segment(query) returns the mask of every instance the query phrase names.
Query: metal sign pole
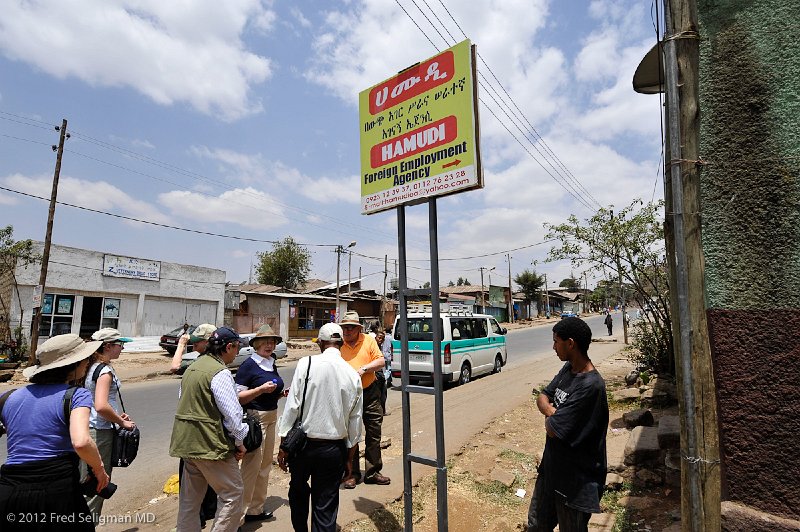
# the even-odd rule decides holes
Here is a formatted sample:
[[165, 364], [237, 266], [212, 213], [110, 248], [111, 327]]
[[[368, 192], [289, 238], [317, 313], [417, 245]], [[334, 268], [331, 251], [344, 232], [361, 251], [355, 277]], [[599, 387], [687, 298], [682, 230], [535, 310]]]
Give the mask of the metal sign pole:
[[447, 475], [444, 434], [443, 391], [441, 345], [442, 333], [442, 321], [440, 317], [438, 254], [438, 234], [436, 199], [432, 197], [429, 201], [429, 231], [431, 276], [432, 328], [433, 338], [433, 348], [432, 352], [434, 372], [435, 410], [437, 497], [437, 516], [438, 532], [444, 532], [448, 530], [447, 497]]
[[399, 276], [398, 298], [399, 302], [399, 319], [398, 326], [394, 329], [393, 334], [400, 339], [401, 349], [400, 357], [401, 365], [402, 410], [403, 442], [404, 508], [404, 530], [408, 532], [413, 530], [412, 480], [411, 473], [411, 461], [407, 458], [411, 452], [410, 398], [407, 388], [409, 384], [409, 358], [406, 291], [407, 285], [405, 227], [405, 207], [401, 205], [397, 209], [398, 236]]

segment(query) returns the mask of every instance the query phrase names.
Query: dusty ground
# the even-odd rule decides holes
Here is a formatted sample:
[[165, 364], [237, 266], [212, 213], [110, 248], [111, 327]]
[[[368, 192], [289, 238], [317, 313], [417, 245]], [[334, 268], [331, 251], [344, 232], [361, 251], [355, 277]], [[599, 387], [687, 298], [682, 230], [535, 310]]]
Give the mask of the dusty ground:
[[[528, 403], [495, 419], [469, 443], [448, 459], [448, 529], [454, 532], [473, 532], [479, 530], [506, 532], [525, 530], [528, 506], [536, 476], [536, 470], [544, 445], [543, 416], [537, 411], [533, 394]], [[634, 487], [634, 471], [623, 473], [624, 482], [613, 490], [609, 490], [603, 500], [605, 513], [593, 515], [590, 530], [638, 531], [662, 531], [675, 526], [675, 517], [680, 515], [679, 491], [655, 487]], [[437, 527], [435, 475], [428, 475], [413, 488], [413, 514], [414, 530], [420, 532], [435, 532]], [[403, 530], [403, 500], [399, 499], [372, 513], [369, 518], [350, 523], [341, 528], [345, 532], [393, 532]], [[622, 414], [639, 406], [611, 403], [607, 443], [610, 468], [620, 464], [629, 433], [621, 421]], [[597, 366], [606, 380], [609, 391], [624, 386], [623, 378], [632, 367], [623, 355], [619, 355]], [[518, 489], [526, 490], [524, 494], [517, 494]]]

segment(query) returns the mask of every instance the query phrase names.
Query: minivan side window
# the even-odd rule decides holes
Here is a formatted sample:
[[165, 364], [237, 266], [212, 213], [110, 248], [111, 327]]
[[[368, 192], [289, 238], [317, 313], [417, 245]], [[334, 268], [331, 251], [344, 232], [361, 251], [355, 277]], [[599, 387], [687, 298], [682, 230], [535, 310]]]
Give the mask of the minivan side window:
[[487, 337], [487, 331], [485, 323], [486, 319], [484, 318], [471, 318], [473, 333], [473, 338], [483, 338]]
[[[433, 341], [432, 322], [432, 318], [407, 318], [408, 330], [408, 341]], [[399, 340], [402, 332], [400, 326], [400, 321], [397, 320], [395, 328], [396, 334], [394, 338]], [[442, 330], [442, 340], [444, 331]]]
[[493, 331], [496, 334], [503, 334], [501, 328], [495, 319], [490, 319], [490, 323]]

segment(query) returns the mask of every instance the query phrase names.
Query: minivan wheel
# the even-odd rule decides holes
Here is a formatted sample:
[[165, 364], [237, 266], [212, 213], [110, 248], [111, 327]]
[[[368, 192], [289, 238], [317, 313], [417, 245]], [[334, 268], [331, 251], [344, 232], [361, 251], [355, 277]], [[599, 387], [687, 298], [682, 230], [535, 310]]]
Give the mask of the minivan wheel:
[[497, 374], [495, 373], [500, 373], [502, 369], [502, 360], [500, 355], [497, 355], [495, 359], [494, 366], [492, 373]]
[[471, 373], [470, 366], [465, 363], [462, 367], [460, 373], [458, 383], [460, 385], [464, 385], [470, 381]]

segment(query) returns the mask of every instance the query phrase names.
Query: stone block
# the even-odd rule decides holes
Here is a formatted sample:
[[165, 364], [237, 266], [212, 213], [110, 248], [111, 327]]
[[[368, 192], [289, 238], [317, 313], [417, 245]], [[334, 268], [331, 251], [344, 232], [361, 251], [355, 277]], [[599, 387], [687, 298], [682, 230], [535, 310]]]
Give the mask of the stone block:
[[610, 490], [617, 490], [621, 488], [625, 479], [620, 475], [616, 473], [609, 473], [606, 477], [605, 487]]
[[721, 507], [721, 529], [726, 532], [787, 532], [800, 530], [800, 520], [789, 519], [770, 514], [748, 506], [730, 501], [723, 501]]
[[506, 470], [501, 467], [495, 467], [490, 474], [490, 480], [498, 482], [502, 484], [507, 487], [511, 487], [516, 479], [515, 475], [509, 471]]
[[627, 388], [625, 389], [617, 390], [613, 392], [612, 396], [612, 400], [616, 402], [626, 403], [634, 401], [640, 399], [640, 394], [638, 388]]
[[640, 465], [654, 461], [660, 456], [660, 449], [658, 441], [658, 430], [654, 427], [647, 427], [639, 426], [632, 430], [624, 451], [624, 463], [629, 466]]
[[662, 449], [680, 449], [680, 422], [678, 416], [666, 415], [660, 418], [657, 431], [657, 435], [659, 444]]
[[652, 413], [649, 409], [637, 409], [630, 412], [624, 413], [622, 417], [625, 426], [630, 429], [640, 426], [654, 426], [654, 419]]

